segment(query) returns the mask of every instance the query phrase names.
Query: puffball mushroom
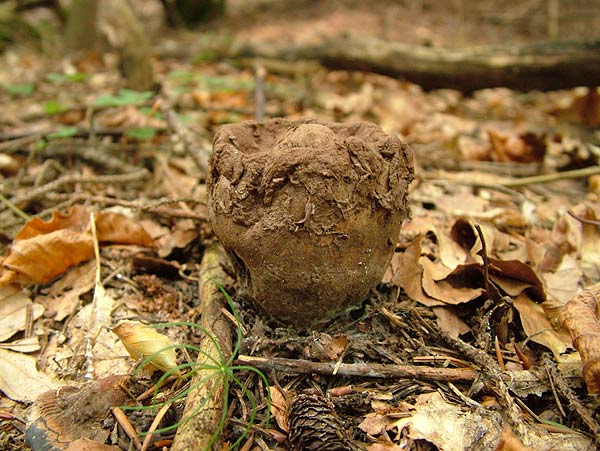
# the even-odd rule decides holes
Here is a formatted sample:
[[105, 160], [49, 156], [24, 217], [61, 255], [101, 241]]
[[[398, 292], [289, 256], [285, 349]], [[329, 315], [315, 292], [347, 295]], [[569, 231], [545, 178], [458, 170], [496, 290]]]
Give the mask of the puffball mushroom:
[[380, 282], [393, 253], [403, 220], [408, 216], [407, 191], [413, 176], [412, 153], [409, 147], [395, 136], [385, 134], [378, 126], [365, 122], [346, 124], [310, 119], [296, 120], [274, 119], [263, 122], [250, 121], [221, 126], [215, 135], [207, 180], [210, 219], [214, 232], [234, 262], [237, 271], [238, 293], [254, 302], [275, 319], [301, 326], [311, 326], [328, 320], [349, 307], [365, 300], [370, 290]]

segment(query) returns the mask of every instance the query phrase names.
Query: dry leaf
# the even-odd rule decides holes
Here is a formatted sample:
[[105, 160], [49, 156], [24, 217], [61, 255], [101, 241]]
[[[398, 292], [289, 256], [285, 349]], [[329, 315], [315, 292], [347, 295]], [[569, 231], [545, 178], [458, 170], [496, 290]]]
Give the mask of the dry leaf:
[[462, 265], [457, 267], [455, 271], [443, 280], [438, 281], [434, 281], [435, 263], [430, 261], [427, 257], [420, 257], [419, 263], [423, 269], [423, 291], [431, 297], [442, 301], [447, 304], [456, 304], [468, 302], [477, 298], [485, 291], [481, 286], [481, 272], [478, 265]]
[[527, 447], [515, 436], [510, 427], [511, 426], [506, 425], [503, 430], [498, 445], [494, 449], [494, 451], [532, 451], [531, 448]]
[[34, 320], [42, 316], [44, 309], [41, 305], [32, 303], [26, 293], [21, 289], [11, 286], [0, 287], [0, 342], [6, 341], [16, 333], [25, 330], [28, 320]]
[[572, 299], [579, 290], [579, 285], [582, 273], [579, 265], [575, 258], [569, 254], [563, 257], [561, 262], [554, 272], [543, 273], [543, 277], [545, 284], [545, 291], [548, 296], [556, 300], [560, 304], [564, 306], [570, 299]]
[[333, 337], [333, 338], [330, 344], [325, 348], [326, 354], [329, 359], [334, 361], [339, 359], [343, 353], [346, 348], [348, 341], [348, 337], [344, 334]]
[[398, 419], [394, 426], [400, 431], [406, 428], [408, 432], [408, 436], [414, 440], [425, 440], [435, 445], [438, 449], [446, 451], [462, 451], [472, 449], [476, 446], [480, 449], [491, 449], [496, 444], [500, 431], [502, 420], [500, 414], [492, 411], [464, 411], [460, 406], [446, 402], [438, 392], [432, 392], [418, 396], [413, 415], [407, 418]]
[[562, 355], [571, 345], [571, 339], [567, 333], [561, 330], [554, 329], [547, 316], [542, 305], [533, 301], [526, 294], [522, 293], [513, 299], [513, 304], [519, 313], [524, 331], [531, 340], [544, 346], [551, 350], [558, 362], [561, 361]]
[[80, 296], [90, 291], [94, 287], [95, 261], [90, 261], [86, 263], [71, 269], [58, 279], [47, 289], [42, 291], [43, 294], [36, 297], [35, 302], [43, 305], [46, 309], [45, 316], [52, 318], [57, 321], [61, 321], [68, 316], [74, 313], [81, 303]]
[[419, 259], [421, 255], [421, 243], [422, 237], [419, 235], [413, 240], [399, 259], [398, 270], [392, 277], [392, 283], [402, 288], [410, 298], [419, 302], [427, 306], [436, 306], [445, 305], [443, 302], [435, 299], [426, 294], [422, 287], [423, 269], [419, 263]]
[[30, 282], [44, 284], [49, 282], [62, 273], [68, 268], [93, 257], [93, 250], [91, 237], [87, 234], [67, 229], [62, 229], [32, 238], [21, 240], [14, 239], [9, 255], [2, 261], [2, 265], [17, 275], [19, 281]]
[[[93, 243], [89, 230], [89, 213], [81, 205], [72, 209], [69, 214], [55, 213], [49, 222], [36, 217], [27, 222], [15, 238], [10, 248], [10, 254], [1, 262], [4, 272], [0, 278], [0, 286], [18, 280], [27, 283], [47, 283], [71, 267], [89, 259], [93, 256]], [[100, 212], [95, 215], [99, 241], [151, 246], [153, 241], [140, 225], [122, 215], [110, 212]]]
[[59, 381], [37, 370], [35, 357], [2, 349], [0, 349], [0, 390], [7, 396], [15, 401], [28, 402], [32, 402], [43, 392], [54, 389], [62, 385]]
[[288, 433], [288, 411], [289, 403], [285, 393], [284, 393], [276, 386], [269, 386], [269, 391], [271, 400], [270, 407], [270, 413], [275, 419], [280, 429]]
[[[119, 324], [111, 330], [121, 339], [121, 340], [131, 357], [136, 360], [141, 360], [147, 357], [152, 356], [148, 364], [156, 369], [166, 372], [177, 367], [176, 354], [174, 347], [169, 338], [158, 332], [153, 328], [139, 322], [131, 321], [127, 321]], [[180, 374], [179, 370], [176, 370], [174, 374]]]
[[458, 338], [460, 335], [468, 333], [470, 330], [469, 326], [457, 315], [451, 307], [433, 307], [432, 309], [436, 316], [436, 321], [439, 328], [448, 335], [454, 338]]
[[599, 301], [600, 289], [596, 288], [595, 290], [587, 290], [581, 293], [571, 300], [566, 306], [562, 315], [562, 322], [564, 326], [569, 332], [575, 347], [581, 356], [583, 364], [583, 373], [589, 393], [595, 395], [600, 394], [600, 305]]
[[366, 446], [367, 451], [402, 451], [406, 450], [406, 446], [397, 445], [387, 440], [383, 439], [379, 441]]
[[152, 247], [153, 240], [140, 224], [136, 221], [127, 217], [122, 214], [109, 211], [101, 211], [94, 214], [98, 239], [99, 242], [107, 242], [123, 244], [132, 244], [147, 247]]
[[4, 344], [5, 343], [0, 343], [0, 348], [10, 350], [17, 352], [28, 353], [37, 351], [41, 349], [38, 336], [33, 336], [12, 341], [12, 342]]
[[486, 131], [491, 142], [493, 159], [500, 162], [518, 162], [523, 163], [542, 162], [546, 151], [545, 137], [537, 135], [533, 133], [527, 133], [519, 135], [515, 134], [506, 134], [490, 129]]
[[108, 445], [95, 441], [87, 439], [77, 439], [69, 444], [68, 448], [66, 448], [66, 451], [119, 451], [123, 448]]

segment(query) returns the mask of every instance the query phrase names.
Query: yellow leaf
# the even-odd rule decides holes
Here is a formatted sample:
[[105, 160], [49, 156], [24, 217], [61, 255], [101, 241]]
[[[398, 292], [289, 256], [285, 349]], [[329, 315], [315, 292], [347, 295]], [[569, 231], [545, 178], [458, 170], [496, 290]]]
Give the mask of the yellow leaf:
[[[173, 345], [168, 337], [158, 332], [153, 328], [139, 322], [131, 321], [127, 321], [119, 324], [111, 330], [120, 338], [125, 348], [133, 359], [140, 360], [152, 356], [148, 363], [156, 369], [166, 372], [177, 367], [176, 354]], [[178, 370], [174, 374], [180, 374]]]

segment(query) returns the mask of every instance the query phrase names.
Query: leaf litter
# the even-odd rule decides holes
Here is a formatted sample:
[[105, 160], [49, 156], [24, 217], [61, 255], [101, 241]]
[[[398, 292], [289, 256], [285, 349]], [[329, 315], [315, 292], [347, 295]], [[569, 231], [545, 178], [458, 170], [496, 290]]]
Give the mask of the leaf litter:
[[[407, 141], [414, 149], [417, 180], [410, 186], [411, 219], [405, 223], [384, 280], [359, 308], [348, 312], [318, 332], [281, 326], [241, 299], [237, 300], [244, 334], [240, 354], [302, 361], [307, 369], [294, 375], [264, 365], [268, 388], [252, 373], [238, 375], [259, 403], [254, 431], [246, 446], [286, 450], [290, 403], [306, 389], [318, 390], [316, 407], [340, 418], [345, 437], [370, 451], [404, 449], [595, 449], [599, 433], [597, 416], [598, 346], [598, 284], [600, 280], [598, 184], [593, 177], [511, 187], [516, 178], [598, 165], [599, 94], [595, 88], [521, 94], [503, 88], [481, 90], [468, 97], [451, 89], [426, 92], [416, 85], [373, 74], [320, 69], [313, 77], [268, 73], [266, 115], [294, 118], [310, 116], [339, 121], [370, 120]], [[158, 60], [165, 84], [159, 98], [120, 91], [118, 81], [107, 61], [76, 62], [90, 72], [76, 80], [43, 77], [43, 73], [71, 74], [75, 62], [50, 60], [17, 53], [3, 78], [16, 83], [26, 67], [30, 84], [1, 92], [4, 104], [0, 166], [3, 185], [1, 215], [3, 293], [0, 297], [2, 343], [1, 412], [30, 421], [28, 406], [43, 392], [47, 394], [32, 409], [53, 410], [57, 402], [84, 406], [92, 393], [101, 408], [91, 407], [92, 424], [68, 433], [68, 441], [90, 437], [126, 449], [127, 435], [118, 428], [109, 436], [109, 408], [130, 402], [115, 392], [109, 375], [133, 373], [136, 363], [159, 349], [137, 351], [131, 357], [110, 329], [121, 322], [198, 321], [198, 265], [212, 233], [207, 223], [205, 179], [157, 104], [166, 100], [199, 142], [211, 139], [220, 124], [253, 118], [254, 72], [228, 64]], [[351, 376], [341, 364], [427, 367], [501, 372], [498, 380], [484, 376], [469, 381], [443, 382], [424, 373], [410, 378]], [[139, 373], [127, 386], [135, 397], [150, 389], [152, 402], [173, 399], [175, 409], [161, 421], [170, 426], [181, 420], [184, 399], [176, 399], [178, 385], [157, 387], [158, 375]], [[253, 410], [241, 387], [230, 393], [230, 419], [222, 436], [225, 443], [235, 442]], [[94, 291], [105, 288], [111, 310], [102, 312], [107, 322], [90, 333]], [[173, 324], [158, 343], [198, 344], [198, 331]], [[93, 241], [89, 226], [89, 211], [96, 215], [100, 253], [101, 282], [94, 280]], [[2, 430], [12, 437], [8, 450], [23, 446], [24, 430], [3, 419]], [[138, 433], [145, 431], [154, 417], [151, 410], [128, 415]], [[493, 359], [484, 365], [452, 340], [461, 340]], [[96, 108], [99, 127], [94, 137], [85, 110]], [[266, 425], [266, 388], [271, 392], [271, 411], [277, 422]], [[311, 363], [331, 363], [329, 374], [311, 372]], [[514, 404], [520, 413], [520, 430], [506, 406]], [[173, 369], [173, 354], [157, 365], [160, 370]], [[178, 363], [194, 361], [196, 356], [177, 351]], [[173, 432], [163, 432], [152, 440], [173, 440]], [[56, 390], [66, 382], [80, 389]], [[96, 158], [84, 151], [94, 147]]]

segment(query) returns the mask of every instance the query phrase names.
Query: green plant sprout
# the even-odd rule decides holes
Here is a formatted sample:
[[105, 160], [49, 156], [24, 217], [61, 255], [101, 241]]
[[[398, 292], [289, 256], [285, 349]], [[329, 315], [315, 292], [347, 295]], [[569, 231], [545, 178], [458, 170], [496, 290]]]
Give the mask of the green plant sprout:
[[85, 81], [91, 77], [91, 74], [85, 73], [77, 72], [72, 74], [50, 73], [46, 75], [46, 80], [56, 83], [62, 83], [66, 82], [71, 83], [80, 83]]
[[[201, 365], [195, 362], [187, 362], [170, 369], [163, 374], [156, 383], [151, 405], [145, 406], [120, 406], [124, 410], [147, 410], [156, 409], [168, 404], [171, 404], [185, 397], [196, 387], [207, 382], [214, 377], [220, 378], [223, 388], [225, 404], [223, 409], [219, 424], [211, 437], [207, 449], [212, 448], [225, 426], [227, 419], [229, 391], [232, 383], [238, 386], [249, 400], [251, 406], [250, 419], [239, 438], [229, 447], [232, 449], [239, 445], [249, 433], [255, 422], [257, 406], [256, 398], [235, 374], [240, 371], [250, 371], [258, 375], [267, 387], [269, 382], [266, 377], [259, 369], [246, 365], [234, 365], [235, 358], [239, 352], [242, 340], [242, 331], [240, 326], [236, 327], [236, 338], [234, 347], [229, 358], [225, 359], [218, 341], [215, 336], [197, 324], [192, 322], [157, 323], [150, 326], [157, 328], [183, 326], [193, 327], [206, 335], [219, 354], [217, 360], [198, 347], [190, 344], [172, 345], [164, 348], [144, 358], [131, 376], [138, 374], [156, 355], [169, 349], [187, 349], [203, 355], [209, 360], [211, 364]], [[197, 383], [186, 388], [165, 402], [155, 402], [160, 388], [167, 379], [180, 373], [187, 368], [192, 369], [180, 377], [190, 379], [198, 370], [214, 370], [214, 373], [201, 379]], [[204, 406], [207, 400], [211, 398], [219, 384], [214, 384], [202, 403], [186, 417], [172, 425], [149, 432], [140, 433], [141, 436], [172, 431], [193, 418]], [[219, 283], [215, 282], [231, 309], [237, 324], [241, 324], [240, 318], [231, 298], [227, 292]], [[270, 419], [270, 410], [271, 400], [269, 391], [267, 389], [267, 407], [265, 423], [268, 429]]]
[[115, 107], [131, 105], [137, 105], [151, 99], [154, 95], [154, 93], [150, 91], [138, 91], [127, 89], [121, 89], [117, 95], [99, 95], [94, 102], [94, 106], [99, 107]]

